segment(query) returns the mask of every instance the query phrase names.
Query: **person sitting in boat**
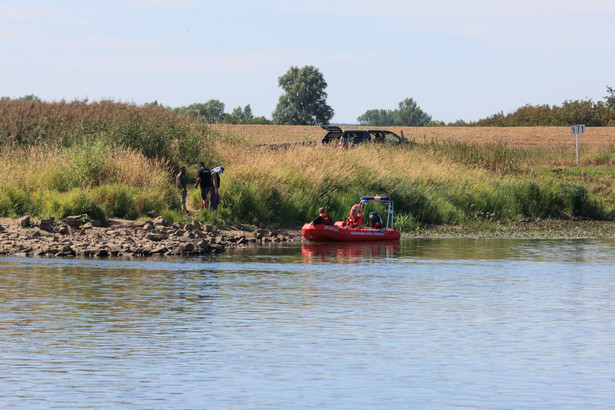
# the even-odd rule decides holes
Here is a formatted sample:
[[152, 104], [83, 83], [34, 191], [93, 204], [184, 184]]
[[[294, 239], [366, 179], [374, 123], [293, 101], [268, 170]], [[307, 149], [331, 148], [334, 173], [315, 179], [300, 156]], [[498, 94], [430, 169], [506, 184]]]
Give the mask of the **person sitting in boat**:
[[361, 208], [359, 204], [354, 204], [350, 211], [350, 214], [346, 221], [346, 225], [352, 228], [362, 228], [362, 212]]
[[312, 223], [316, 225], [320, 224], [329, 225], [333, 225], [333, 223], [331, 219], [325, 211], [325, 210], [322, 206], [319, 210], [319, 216], [315, 218], [312, 222]]

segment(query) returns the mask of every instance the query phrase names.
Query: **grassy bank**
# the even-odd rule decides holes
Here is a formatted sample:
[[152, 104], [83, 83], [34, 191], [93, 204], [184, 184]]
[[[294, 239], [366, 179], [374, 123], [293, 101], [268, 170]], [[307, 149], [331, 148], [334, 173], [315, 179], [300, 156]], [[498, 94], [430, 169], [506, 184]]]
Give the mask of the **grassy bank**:
[[[189, 182], [194, 180], [197, 161], [202, 160], [211, 167], [221, 165], [225, 167], [221, 188], [222, 202], [218, 211], [198, 215], [204, 220], [221, 224], [231, 221], [250, 223], [256, 218], [267, 223], [278, 223], [297, 226], [315, 216], [319, 207], [324, 206], [335, 219], [345, 218], [352, 204], [364, 195], [391, 195], [395, 201], [398, 228], [408, 231], [430, 224], [465, 225], [487, 222], [509, 223], [526, 219], [563, 218], [612, 219], [615, 214], [615, 197], [612, 184], [615, 150], [607, 146], [584, 154], [582, 167], [575, 167], [573, 147], [539, 148], [510, 147], [501, 143], [479, 143], [442, 140], [425, 141], [415, 149], [365, 146], [346, 151], [333, 148], [297, 146], [287, 150], [273, 151], [255, 145], [248, 135], [218, 131], [198, 121], [162, 110], [115, 103], [40, 103], [8, 101], [0, 104], [0, 141], [0, 216], [18, 217], [22, 215], [63, 217], [76, 214], [95, 219], [152, 217], [161, 214], [171, 219], [182, 219], [173, 179], [179, 165], [186, 164], [189, 170]], [[198, 206], [197, 191], [191, 193], [190, 200]]]
[[[398, 227], [409, 230], [425, 224], [467, 224], [478, 220], [509, 221], [527, 218], [559, 218], [582, 217], [602, 219], [612, 217], [612, 203], [609, 197], [602, 198], [591, 191], [593, 187], [575, 171], [533, 166], [534, 158], [544, 158], [544, 153], [517, 149], [511, 150], [499, 145], [485, 146], [434, 143], [417, 149], [398, 149], [370, 146], [361, 147], [348, 151], [325, 148], [297, 147], [284, 152], [257, 151], [247, 148], [237, 149], [226, 158], [232, 165], [225, 181], [230, 186], [225, 195], [225, 217], [256, 218], [292, 224], [307, 220], [316, 214], [319, 206], [325, 206], [335, 218], [345, 217], [350, 206], [363, 195], [391, 195], [395, 199]], [[596, 179], [593, 184], [608, 187], [607, 180]]]

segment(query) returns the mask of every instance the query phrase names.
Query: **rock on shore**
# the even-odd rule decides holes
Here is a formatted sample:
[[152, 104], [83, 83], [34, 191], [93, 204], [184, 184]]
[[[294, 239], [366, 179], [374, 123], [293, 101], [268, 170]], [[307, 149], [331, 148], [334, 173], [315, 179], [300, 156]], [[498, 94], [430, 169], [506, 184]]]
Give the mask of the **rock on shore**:
[[249, 227], [237, 224], [223, 230], [215, 230], [211, 225], [202, 225], [196, 221], [186, 225], [170, 224], [160, 216], [153, 221], [110, 221], [108, 227], [94, 221], [82, 224], [80, 217], [68, 217], [63, 221], [57, 221], [53, 218], [46, 218], [36, 221], [27, 216], [16, 220], [4, 219], [0, 220], [0, 255], [8, 256], [63, 257], [91, 257], [95, 258], [114, 257], [183, 256], [201, 256], [223, 252], [230, 247], [283, 242], [296, 240], [293, 235], [279, 230]]

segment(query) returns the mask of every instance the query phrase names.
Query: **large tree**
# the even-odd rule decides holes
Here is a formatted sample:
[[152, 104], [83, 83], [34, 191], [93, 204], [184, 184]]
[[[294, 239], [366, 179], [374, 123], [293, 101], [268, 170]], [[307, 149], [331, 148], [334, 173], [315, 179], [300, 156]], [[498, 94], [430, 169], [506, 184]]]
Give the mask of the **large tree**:
[[431, 121], [432, 117], [423, 111], [412, 98], [407, 98], [399, 103], [398, 109], [394, 113], [394, 126], [421, 126], [428, 125]]
[[376, 126], [421, 126], [428, 125], [431, 121], [432, 117], [423, 111], [412, 98], [407, 98], [398, 104], [398, 109], [394, 110], [375, 109], [369, 110], [357, 118], [358, 122], [363, 125]]
[[279, 98], [278, 104], [272, 116], [274, 122], [278, 124], [295, 125], [304, 125], [327, 124], [332, 119], [334, 112], [332, 108], [326, 103], [327, 94], [325, 91], [327, 84], [321, 72], [313, 66], [306, 66], [302, 68], [292, 66], [286, 73], [279, 78], [279, 86], [282, 87], [285, 93]]

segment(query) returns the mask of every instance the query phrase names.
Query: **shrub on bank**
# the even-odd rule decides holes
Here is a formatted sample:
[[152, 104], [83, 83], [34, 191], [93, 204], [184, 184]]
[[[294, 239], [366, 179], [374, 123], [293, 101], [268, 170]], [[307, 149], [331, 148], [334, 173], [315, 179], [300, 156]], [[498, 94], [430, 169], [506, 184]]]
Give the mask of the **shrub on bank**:
[[106, 222], [106, 216], [104, 210], [95, 203], [91, 195], [84, 191], [77, 189], [65, 193], [55, 192], [50, 192], [45, 200], [46, 207], [43, 213], [47, 216], [54, 216], [60, 219], [66, 218], [68, 216], [82, 215], [88, 219]]
[[180, 208], [179, 197], [176, 193], [174, 188], [169, 184], [165, 187], [157, 189], [139, 188], [115, 184], [98, 186], [92, 190], [92, 195], [94, 202], [104, 210], [107, 217], [134, 219], [141, 217], [155, 217], [162, 214], [165, 210], [176, 210]]
[[135, 219], [139, 216], [136, 210], [135, 205], [136, 199], [138, 195], [138, 190], [132, 187], [115, 184], [110, 185], [105, 185], [97, 187], [92, 190], [92, 195], [95, 203], [100, 206], [108, 217]]
[[40, 214], [43, 207], [43, 202], [39, 195], [33, 195], [21, 189], [14, 186], [0, 184], [0, 217], [8, 217], [15, 218], [27, 215], [36, 215]]

